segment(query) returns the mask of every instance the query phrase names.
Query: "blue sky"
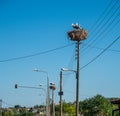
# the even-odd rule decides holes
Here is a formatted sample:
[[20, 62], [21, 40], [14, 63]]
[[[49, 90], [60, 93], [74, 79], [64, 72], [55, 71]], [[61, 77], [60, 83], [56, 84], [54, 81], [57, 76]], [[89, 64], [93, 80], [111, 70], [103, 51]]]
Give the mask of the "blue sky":
[[[120, 7], [120, 0], [79, 0], [62, 0], [58, 1], [54, 0], [50, 1], [50, 0], [8, 0], [0, 0], [0, 93], [1, 91], [0, 97], [3, 101], [3, 107], [13, 106], [17, 104], [24, 106], [32, 106], [38, 104], [45, 104], [45, 98], [46, 94], [42, 90], [22, 89], [23, 88], [14, 89], [15, 82], [22, 86], [32, 86], [37, 87], [41, 83], [46, 90], [46, 74], [41, 72], [38, 73], [33, 71], [34, 68], [38, 68], [41, 70], [47, 71], [49, 76], [50, 82], [54, 82], [56, 84], [57, 88], [55, 92], [55, 102], [59, 103], [59, 98], [58, 94], [59, 88], [59, 75], [61, 67], [67, 67], [67, 68], [76, 70], [75, 49], [75, 42], [71, 41], [67, 36], [67, 32], [73, 29], [71, 26], [72, 23], [79, 23], [83, 28], [88, 30], [89, 34], [87, 39], [81, 43], [80, 60], [80, 67], [84, 66], [92, 60], [99, 54], [108, 46], [119, 36], [120, 24]], [[85, 68], [80, 70], [80, 100], [82, 100], [93, 96], [97, 94], [100, 94], [106, 97], [120, 97], [120, 93], [118, 92], [120, 87], [119, 81], [120, 71], [120, 61], [119, 63], [120, 55], [120, 40], [118, 40], [103, 54], [99, 57], [93, 62], [86, 66]], [[75, 92], [76, 82], [74, 73], [70, 73], [64, 72], [63, 77], [63, 88], [64, 94], [63, 99], [66, 101], [75, 101]], [[23, 58], [24, 56], [28, 56], [33, 54], [34, 56]]]

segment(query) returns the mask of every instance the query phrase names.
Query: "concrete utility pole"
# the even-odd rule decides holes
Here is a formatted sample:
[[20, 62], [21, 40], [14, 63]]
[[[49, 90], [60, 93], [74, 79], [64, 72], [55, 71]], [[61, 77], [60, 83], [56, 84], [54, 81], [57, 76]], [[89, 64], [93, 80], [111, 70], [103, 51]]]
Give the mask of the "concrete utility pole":
[[50, 84], [50, 88], [52, 91], [52, 109], [51, 113], [52, 115], [50, 116], [55, 116], [55, 112], [54, 99], [54, 91], [56, 88], [55, 84], [51, 83]]
[[79, 86], [80, 72], [80, 41], [85, 40], [88, 34], [88, 31], [82, 29], [78, 23], [74, 24], [72, 24], [72, 27], [76, 29], [72, 31], [70, 31], [69, 30], [68, 35], [72, 41], [77, 41], [77, 53], [78, 51], [77, 56], [77, 66], [76, 81], [76, 116], [79, 116]]
[[0, 99], [0, 108], [2, 108], [2, 99]]
[[63, 93], [62, 88], [62, 69], [60, 72], [60, 90], [58, 94], [60, 97], [60, 116], [62, 116], [62, 97]]
[[0, 99], [0, 116], [2, 116], [2, 99]]

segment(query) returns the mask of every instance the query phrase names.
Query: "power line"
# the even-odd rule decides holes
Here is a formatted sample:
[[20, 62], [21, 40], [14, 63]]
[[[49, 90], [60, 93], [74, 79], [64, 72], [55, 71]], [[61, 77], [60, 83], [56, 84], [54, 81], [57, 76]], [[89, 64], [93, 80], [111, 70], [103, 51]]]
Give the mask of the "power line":
[[93, 62], [99, 57], [107, 50], [119, 39], [120, 39], [120, 36], [119, 36], [110, 44], [100, 53], [89, 62], [85, 65], [80, 68], [80, 70], [84, 69], [84, 68]]
[[[110, 12], [114, 7], [116, 5], [119, 0], [116, 1], [115, 4], [113, 4], [113, 6], [110, 8], [111, 5], [112, 5], [113, 0], [111, 0], [100, 16], [99, 16], [99, 18], [96, 20], [96, 22], [91, 26], [90, 30], [96, 30], [98, 27], [104, 20]], [[110, 8], [110, 9], [109, 8]]]
[[[105, 35], [105, 31], [106, 33], [109, 28], [109, 27], [113, 26], [110, 24], [114, 23], [119, 15], [119, 14], [116, 16], [114, 15], [116, 15], [117, 11], [119, 11], [120, 6], [116, 4], [119, 4], [118, 2], [120, 1], [118, 0], [117, 0], [107, 12], [106, 10], [106, 14], [100, 22], [98, 20], [98, 22], [97, 26], [93, 29], [94, 31], [92, 32], [94, 32], [92, 36], [94, 37], [91, 37], [95, 39], [91, 39], [87, 42], [91, 44], [92, 44], [96, 41], [99, 40], [97, 38], [99, 37], [100, 40], [100, 38], [103, 34], [104, 33]], [[115, 8], [113, 12], [111, 13], [113, 14], [109, 14], [112, 12], [109, 12], [113, 10], [113, 8]], [[88, 48], [87, 47], [83, 50], [84, 51], [86, 51], [84, 50]], [[114, 18], [115, 19], [111, 19], [114, 17], [113, 16], [115, 16]], [[118, 6], [116, 9], [115, 6]], [[107, 18], [106, 20], [105, 22], [105, 18]], [[110, 4], [112, 2], [111, 0]], [[108, 18], [106, 17], [109, 16]]]
[[57, 50], [62, 49], [69, 46], [73, 45], [74, 43], [70, 44], [69, 44], [59, 47], [49, 50], [45, 51], [32, 54], [18, 57], [11, 58], [3, 60], [0, 60], [0, 62], [4, 62], [13, 61], [17, 60], [24, 59], [28, 58], [33, 57], [44, 54], [56, 51]]
[[[93, 37], [94, 37], [94, 35], [96, 36], [96, 34], [98, 34], [100, 30], [101, 31], [101, 28], [103, 28], [104, 26], [108, 22], [104, 23], [105, 20], [109, 15], [113, 9], [118, 4], [119, 0], [116, 0], [115, 3], [113, 3], [113, 6], [112, 3], [113, 1], [110, 1], [110, 3], [108, 5], [101, 15], [99, 17], [96, 22], [93, 24], [92, 28], [89, 29], [92, 30], [91, 33], [94, 33]], [[88, 42], [91, 42], [92, 41], [92, 39], [89, 40]], [[108, 20], [110, 19], [108, 18]], [[103, 25], [103, 23], [105, 24]], [[114, 14], [114, 13], [112, 15]], [[97, 32], [95, 33], [95, 32]], [[111, 5], [112, 5], [112, 6]]]
[[[99, 33], [98, 32], [95, 34], [96, 35], [96, 38], [100, 38], [101, 35], [103, 35], [103, 33], [107, 32], [107, 29], [109, 29], [110, 26], [112, 26], [112, 24], [115, 22], [116, 19], [118, 19], [118, 17], [120, 16], [120, 13], [118, 14], [113, 19], [112, 18], [115, 14], [120, 9], [120, 6], [117, 7], [117, 9], [113, 12], [113, 14], [110, 16], [109, 19], [106, 20], [103, 25], [104, 25], [104, 30], [103, 27], [102, 27], [99, 29]], [[93, 42], [95, 43], [95, 41], [97, 41], [98, 39], [96, 39], [92, 42], [93, 45]], [[111, 19], [112, 19], [112, 20]]]
[[[90, 48], [102, 50], [104, 50], [104, 48], [100, 47], [98, 47], [91, 45], [83, 43], [81, 43], [89, 47]], [[109, 51], [116, 52], [120, 52], [120, 50], [110, 49], [106, 50]]]
[[[104, 34], [111, 32], [112, 29], [115, 29], [116, 25], [118, 25], [120, 23], [120, 19], [116, 18], [119, 16], [120, 16], [120, 14], [116, 16], [112, 21], [111, 23], [110, 21], [110, 25], [108, 29], [108, 25], [103, 31], [102, 29], [102, 34], [100, 34], [98, 35], [98, 39], [97, 43], [99, 41], [100, 37], [102, 37], [103, 36], [103, 38], [101, 38], [101, 41], [104, 37], [103, 34], [104, 35], [107, 36]], [[112, 25], [115, 19], [118, 19], [116, 23], [115, 21], [115, 23], [116, 24]], [[84, 49], [84, 54], [88, 52], [86, 51], [85, 53], [85, 50], [87, 50], [88, 46]], [[89, 46], [92, 46], [92, 42], [90, 45], [89, 43]], [[97, 39], [93, 41], [94, 44], [95, 42]]]

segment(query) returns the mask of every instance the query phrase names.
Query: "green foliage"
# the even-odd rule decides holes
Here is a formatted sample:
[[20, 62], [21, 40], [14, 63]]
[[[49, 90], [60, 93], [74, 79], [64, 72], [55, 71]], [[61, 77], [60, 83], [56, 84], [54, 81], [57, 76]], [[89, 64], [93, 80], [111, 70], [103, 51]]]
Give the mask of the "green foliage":
[[63, 102], [63, 112], [67, 114], [69, 115], [67, 116], [72, 115], [70, 116], [75, 116], [75, 105], [73, 103], [69, 103]]
[[[75, 105], [71, 103], [66, 103], [65, 100], [62, 104], [62, 108], [63, 114], [66, 114], [68, 116], [75, 116]], [[55, 112], [56, 116], [60, 116], [60, 106], [58, 105], [59, 106], [55, 106]]]
[[83, 115], [84, 113], [84, 116], [94, 116], [98, 115], [105, 116], [110, 116], [112, 111], [113, 106], [112, 105], [109, 100], [100, 95], [96, 95], [95, 97], [89, 99], [83, 100], [85, 101], [80, 102], [80, 111]]
[[22, 107], [19, 105], [15, 105], [14, 108], [17, 108], [15, 109], [20, 108]]
[[14, 114], [12, 110], [8, 110], [4, 112], [4, 116], [14, 116]]
[[[113, 98], [109, 99], [108, 99], [100, 95], [97, 95], [93, 97], [80, 102], [79, 105], [79, 111], [82, 115], [87, 116], [111, 116], [112, 112], [112, 110], [116, 109], [119, 107], [116, 105], [112, 105], [110, 101]], [[1, 110], [1, 111], [3, 115], [1, 116], [27, 116], [25, 115], [30, 116], [34, 116], [35, 114], [39, 114], [39, 112], [46, 106], [39, 106], [37, 105], [32, 108], [31, 107], [28, 111], [28, 109], [25, 108], [27, 107], [22, 107], [18, 105], [17, 104], [14, 108], [4, 109]], [[71, 116], [75, 116], [75, 105], [76, 107], [75, 103], [67, 103], [64, 101], [63, 100], [62, 107], [63, 115]], [[60, 105], [56, 105], [55, 108], [55, 116], [60, 116]], [[118, 112], [115, 112], [115, 116], [119, 116]], [[37, 112], [33, 112], [35, 107], [35, 110], [36, 108]]]
[[55, 116], [60, 116], [60, 105], [56, 105], [58, 106], [55, 106]]

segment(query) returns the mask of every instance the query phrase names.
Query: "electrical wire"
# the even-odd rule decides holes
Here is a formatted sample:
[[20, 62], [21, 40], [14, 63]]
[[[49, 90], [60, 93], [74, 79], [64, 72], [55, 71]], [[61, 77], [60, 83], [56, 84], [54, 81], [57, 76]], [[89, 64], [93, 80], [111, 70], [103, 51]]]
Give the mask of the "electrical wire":
[[[109, 19], [108, 19], [103, 24], [104, 25], [104, 30], [103, 27], [102, 27], [99, 29], [99, 33], [98, 32], [95, 34], [96, 36], [95, 38], [100, 38], [100, 36], [102, 36], [104, 32], [105, 33], [107, 31], [107, 29], [109, 29], [110, 27], [115, 22], [116, 19], [118, 19], [119, 16], [120, 16], [120, 13], [117, 15], [113, 19], [112, 18], [115, 14], [120, 9], [120, 6], [117, 7], [117, 9], [113, 12], [113, 14], [109, 17]], [[94, 41], [92, 41], [92, 44], [99, 40], [98, 39], [96, 39]], [[112, 19], [112, 20], [111, 19]]]
[[[100, 47], [93, 46], [88, 44], [84, 44], [83, 42], [84, 45], [89, 47], [90, 48], [102, 50], [104, 50], [104, 48]], [[106, 50], [109, 51], [116, 52], [120, 52], [120, 50], [110, 49]]]
[[[115, 30], [116, 25], [120, 23], [120, 18], [110, 29], [109, 27], [109, 31], [108, 29], [106, 33], [109, 33], [113, 27]], [[88, 46], [86, 48], [89, 48], [91, 46], [96, 46], [88, 43], [87, 42]], [[88, 52], [86, 51], [82, 52], [82, 53], [81, 57], [82, 56]], [[104, 33], [104, 37], [102, 34], [103, 38], [106, 36]], [[81, 43], [84, 44], [85, 46], [85, 43]], [[86, 50], [88, 49], [84, 49]], [[97, 44], [97, 46], [98, 46], [98, 45]]]
[[110, 44], [100, 53], [89, 62], [80, 68], [81, 71], [83, 69], [93, 62], [98, 58], [106, 51], [117, 41], [120, 39], [120, 36], [118, 37]]
[[40, 55], [41, 55], [52, 52], [58, 50], [68, 47], [74, 44], [74, 43], [70, 44], [69, 44], [59, 47], [49, 50], [45, 51], [32, 54], [18, 57], [11, 58], [2, 60], [0, 60], [0, 62], [6, 62], [11, 61], [24, 59], [37, 56]]
[[111, 6], [113, 1], [115, 0], [111, 0], [107, 6], [97, 20], [93, 25], [94, 26], [91, 26], [90, 30], [94, 31], [93, 32], [97, 30], [99, 25], [100, 27], [101, 25], [104, 21], [105, 19], [109, 14], [112, 9], [118, 4], [119, 0], [116, 1], [113, 5], [114, 6]]
[[[103, 17], [103, 18], [99, 23], [99, 19], [98, 22], [98, 23], [96, 27], [92, 29], [95, 31], [91, 31], [94, 33], [90, 35], [91, 37], [92, 38], [87, 41], [89, 42], [87, 43], [92, 44], [96, 41], [98, 41], [103, 34], [103, 33], [107, 32], [107, 31], [111, 25], [111, 24], [115, 22], [115, 21], [119, 15], [118, 15], [111, 21], [112, 18], [114, 18], [112, 17], [116, 15], [117, 11], [119, 11], [120, 6], [119, 5], [116, 9], [115, 6], [117, 6], [117, 5], [119, 1], [120, 0], [117, 0], [109, 10], [107, 7], [108, 11], [106, 11], [106, 15], [101, 17]], [[113, 13], [112, 11], [112, 13], [109, 17], [109, 15], [113, 9], [114, 8], [115, 8]], [[86, 48], [82, 49], [82, 51], [84, 51], [89, 47], [84, 47]], [[106, 22], [105, 20], [106, 18]], [[104, 28], [104, 32], [103, 30]]]

